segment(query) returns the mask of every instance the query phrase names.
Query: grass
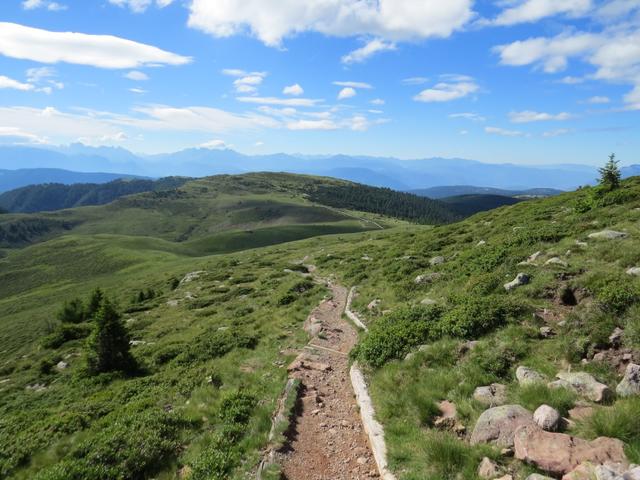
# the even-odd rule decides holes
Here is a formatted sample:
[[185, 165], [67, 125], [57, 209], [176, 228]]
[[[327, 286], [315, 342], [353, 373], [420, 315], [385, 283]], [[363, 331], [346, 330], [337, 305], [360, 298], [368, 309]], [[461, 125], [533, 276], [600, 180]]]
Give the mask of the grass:
[[[591, 196], [589, 189], [481, 213], [460, 223], [443, 226], [421, 226], [389, 221], [387, 231], [376, 228], [372, 214], [302, 225], [271, 220], [263, 208], [238, 202], [275, 201], [289, 206], [280, 213], [298, 223], [309, 204], [286, 176], [274, 188], [258, 178], [246, 185], [223, 177], [214, 190], [207, 181], [193, 183], [187, 198], [163, 199], [152, 209], [145, 198], [121, 205], [82, 209], [82, 224], [70, 233], [20, 249], [4, 249], [0, 264], [0, 443], [0, 476], [23, 480], [87, 458], [110, 451], [110, 440], [119, 441], [141, 477], [174, 480], [185, 466], [208, 476], [240, 480], [257, 465], [269, 431], [271, 416], [286, 380], [287, 350], [305, 344], [302, 321], [326, 292], [321, 287], [300, 288], [301, 272], [292, 266], [303, 259], [318, 266], [320, 276], [334, 275], [344, 286], [359, 286], [353, 307], [365, 316], [372, 333], [388, 324], [390, 355], [367, 371], [379, 420], [386, 426], [391, 464], [401, 479], [473, 479], [482, 456], [497, 457], [493, 448], [466, 445], [450, 434], [432, 429], [437, 402], [447, 399], [456, 403], [460, 420], [470, 431], [484, 407], [471, 398], [476, 387], [496, 382], [507, 384], [511, 400], [532, 410], [544, 402], [566, 412], [576, 399], [570, 393], [539, 386], [521, 388], [513, 375], [518, 365], [526, 365], [552, 378], [560, 369], [587, 370], [614, 389], [620, 376], [607, 365], [581, 363], [614, 325], [625, 326], [624, 342], [637, 349], [638, 278], [625, 276], [625, 270], [640, 263], [640, 179], [624, 181], [624, 203], [602, 202], [578, 213], [572, 205]], [[72, 339], [57, 348], [44, 348], [40, 340], [56, 328], [55, 313], [65, 300], [88, 295], [97, 285], [119, 301], [133, 339], [144, 342], [132, 348], [136, 359], [146, 368], [143, 375], [87, 377], [84, 373], [84, 339]], [[611, 435], [626, 441], [629, 457], [638, 460], [637, 400], [617, 400], [575, 431], [584, 436]], [[217, 434], [233, 427], [221, 417], [228, 394], [247, 391], [256, 399], [241, 433], [231, 430], [232, 444], [222, 442]], [[565, 316], [569, 307], [559, 307], [558, 293], [569, 286], [587, 299], [572, 309], [565, 326], [551, 322], [556, 335], [543, 339], [539, 334], [540, 321], [531, 315], [545, 308]], [[420, 333], [411, 330], [412, 321], [395, 322], [402, 311], [419, 312], [425, 297], [436, 301], [442, 315], [419, 317]], [[614, 243], [589, 240], [587, 248], [576, 245], [591, 233], [607, 228], [628, 231], [628, 237]], [[157, 452], [141, 452], [126, 440], [133, 430], [162, 448]], [[501, 286], [522, 271], [532, 276], [531, 283], [508, 293]], [[152, 288], [157, 298], [133, 305], [131, 296]], [[568, 268], [544, 266], [544, 261], [558, 255], [568, 262]], [[538, 265], [518, 265], [535, 251], [544, 252]], [[194, 271], [206, 272], [194, 281], [177, 285], [175, 281]], [[622, 293], [610, 291], [608, 278], [626, 282]], [[440, 274], [432, 283], [415, 284], [417, 275]], [[479, 340], [476, 348], [463, 354], [460, 349], [467, 339]], [[107, 425], [122, 424], [122, 431], [101, 435]], [[70, 363], [66, 371], [50, 368], [60, 358]], [[374, 298], [381, 301], [379, 310], [370, 313], [366, 307]], [[431, 266], [431, 257], [444, 256], [444, 264]], [[392, 327], [410, 340], [399, 343]], [[249, 221], [252, 226], [238, 229], [237, 221]], [[522, 474], [527, 468], [513, 463], [513, 470]], [[39, 384], [47, 387], [42, 392], [26, 388]], [[402, 360], [408, 351], [417, 352], [410, 360]], [[210, 213], [201, 205], [218, 205]], [[317, 221], [318, 209], [308, 212]], [[262, 244], [299, 239], [285, 244]], [[258, 343], [238, 341], [250, 337]]]

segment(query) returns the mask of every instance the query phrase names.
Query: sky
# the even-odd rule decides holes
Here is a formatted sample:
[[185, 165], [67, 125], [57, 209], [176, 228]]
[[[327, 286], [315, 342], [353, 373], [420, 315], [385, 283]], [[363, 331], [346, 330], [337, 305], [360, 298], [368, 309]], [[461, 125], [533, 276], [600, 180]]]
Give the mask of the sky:
[[74, 143], [119, 146], [144, 155], [190, 148], [230, 148], [248, 154], [290, 153], [392, 156], [400, 158], [456, 157], [491, 162], [527, 164], [571, 163], [602, 164], [613, 151], [624, 164], [640, 163], [640, 0], [116, 0], [0, 0], [0, 144], [59, 145]]

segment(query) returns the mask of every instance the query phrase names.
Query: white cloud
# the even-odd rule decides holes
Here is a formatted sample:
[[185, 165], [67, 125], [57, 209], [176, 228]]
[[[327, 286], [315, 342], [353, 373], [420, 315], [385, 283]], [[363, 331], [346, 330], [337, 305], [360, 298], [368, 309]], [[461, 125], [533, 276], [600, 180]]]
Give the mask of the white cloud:
[[587, 100], [587, 103], [594, 104], [607, 104], [611, 101], [609, 97], [603, 96], [593, 96]]
[[189, 26], [199, 29], [216, 37], [227, 37], [248, 32], [270, 46], [280, 46], [284, 38], [299, 33], [312, 31], [339, 37], [368, 35], [394, 41], [423, 39], [431, 37], [447, 37], [465, 25], [475, 15], [472, 10], [473, 0], [449, 0], [445, 2], [436, 0], [382, 0], [372, 1], [350, 0], [221, 0], [214, 2], [207, 0], [193, 0], [190, 5]]
[[510, 112], [509, 116], [512, 123], [526, 123], [548, 121], [565, 121], [573, 118], [571, 114], [564, 112], [557, 114], [552, 114], [543, 112], [529, 111], [523, 111], [519, 112]]
[[377, 98], [370, 101], [371, 104], [374, 105], [380, 106], [385, 105], [385, 100], [384, 100], [380, 98]]
[[460, 118], [476, 122], [482, 122], [486, 121], [486, 118], [476, 113], [468, 112], [464, 112], [462, 113], [457, 113], [451, 114], [450, 113], [449, 118], [457, 119]]
[[311, 120], [302, 119], [290, 122], [286, 126], [290, 130], [335, 130], [339, 128], [337, 124], [336, 124], [331, 120], [326, 119], [322, 120]]
[[41, 8], [45, 8], [50, 11], [59, 11], [66, 10], [68, 7], [53, 1], [45, 0], [23, 0], [22, 5], [23, 9], [28, 10], [32, 10]]
[[640, 83], [630, 92], [626, 95], [625, 95], [624, 99], [627, 104], [627, 108], [630, 110], [640, 110]]
[[147, 93], [147, 91], [143, 89], [135, 88], [130, 88], [129, 91], [136, 94], [143, 94]]
[[547, 131], [542, 134], [543, 137], [550, 138], [561, 136], [571, 133], [571, 130], [567, 129], [555, 129], [557, 130]]
[[8, 57], [34, 61], [49, 64], [61, 62], [93, 66], [101, 68], [116, 69], [135, 68], [152, 65], [181, 65], [191, 62], [190, 58], [162, 50], [156, 47], [109, 35], [94, 35], [72, 32], [55, 32], [12, 23], [0, 22], [0, 54]]
[[236, 92], [243, 94], [256, 94], [258, 90], [258, 86], [261, 85], [267, 75], [267, 72], [249, 72], [239, 69], [223, 69], [222, 73], [227, 76], [236, 77], [233, 83]]
[[0, 76], [0, 89], [13, 89], [23, 91], [30, 91], [36, 89], [33, 85], [29, 83], [23, 83], [5, 76]]
[[338, 100], [344, 100], [350, 98], [351, 98], [357, 95], [357, 93], [355, 89], [351, 87], [345, 87], [339, 92], [338, 96]]
[[284, 88], [282, 93], [285, 95], [298, 96], [302, 95], [304, 94], [304, 90], [298, 83], [291, 85]]
[[441, 82], [430, 88], [424, 90], [414, 97], [414, 100], [427, 103], [434, 102], [446, 102], [462, 98], [478, 91], [479, 87], [471, 78], [464, 76], [446, 76], [451, 78], [452, 82]]
[[344, 81], [335, 81], [334, 80], [333, 85], [352, 88], [357, 89], [371, 89], [374, 87], [373, 86], [369, 84], [364, 82]]
[[143, 72], [134, 70], [125, 74], [124, 77], [131, 80], [138, 81], [144, 81], [149, 80], [149, 77]]
[[504, 9], [492, 23], [496, 25], [502, 25], [506, 26], [515, 24], [535, 22], [547, 17], [563, 14], [571, 16], [579, 16], [587, 14], [592, 8], [592, 0], [520, 0], [517, 5]]
[[248, 72], [245, 71], [240, 69], [223, 69], [222, 72], [225, 75], [235, 77], [240, 77], [248, 75]]
[[391, 42], [387, 42], [379, 38], [377, 38], [370, 41], [362, 47], [353, 51], [342, 57], [341, 61], [345, 64], [361, 63], [363, 62], [375, 54], [387, 51], [392, 51], [397, 49], [395, 43]]
[[426, 77], [412, 77], [404, 79], [403, 78], [402, 83], [405, 85], [421, 85], [426, 83], [430, 80]]
[[203, 143], [199, 145], [200, 148], [211, 149], [224, 149], [228, 148], [228, 147], [225, 141], [219, 139], [216, 139]]
[[566, 76], [564, 77], [557, 82], [560, 83], [568, 85], [573, 85], [580, 84], [585, 82], [585, 79], [583, 78], [571, 76]]
[[31, 83], [38, 83], [48, 78], [56, 76], [55, 70], [50, 67], [41, 67], [39, 68], [31, 68], [26, 71], [27, 81]]
[[520, 137], [526, 135], [520, 131], [509, 130], [497, 127], [491, 127], [489, 126], [484, 129], [486, 133], [491, 134], [510, 137]]
[[21, 144], [25, 143], [36, 144], [43, 144], [47, 143], [46, 139], [39, 137], [36, 135], [26, 132], [14, 127], [0, 127], [0, 143]]
[[290, 106], [291, 107], [312, 107], [323, 101], [319, 99], [295, 98], [262, 97], [238, 97], [237, 100], [241, 102], [265, 105]]
[[[532, 65], [536, 67], [541, 67], [548, 73], [555, 73], [566, 68], [570, 59], [575, 57], [595, 67], [595, 72], [589, 75], [588, 78], [632, 85], [634, 89], [640, 86], [640, 28], [632, 22], [628, 24], [615, 25], [601, 33], [591, 33], [577, 32], [565, 33], [552, 38], [539, 37], [495, 47], [494, 51], [500, 55], [502, 64], [514, 66]], [[576, 83], [573, 77], [565, 77], [562, 83]], [[632, 92], [624, 98], [628, 104], [633, 103]]]
[[[121, 7], [128, 7], [132, 12], [137, 13], [142, 13], [146, 11], [149, 6], [153, 3], [153, 0], [107, 0], [112, 4]], [[155, 5], [160, 8], [163, 8], [171, 4], [175, 0], [156, 0]]]

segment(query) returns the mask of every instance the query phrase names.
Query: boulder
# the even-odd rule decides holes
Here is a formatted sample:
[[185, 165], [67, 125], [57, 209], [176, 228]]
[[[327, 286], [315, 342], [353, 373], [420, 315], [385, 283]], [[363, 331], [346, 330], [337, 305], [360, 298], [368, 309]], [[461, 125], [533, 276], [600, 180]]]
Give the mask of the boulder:
[[626, 272], [628, 275], [635, 276], [640, 276], [640, 267], [631, 267], [633, 268], [629, 268]]
[[445, 258], [442, 256], [438, 256], [431, 258], [429, 263], [430, 263], [431, 266], [434, 266], [443, 264], [445, 262]]
[[522, 386], [545, 382], [546, 378], [538, 372], [534, 370], [524, 366], [519, 366], [516, 371], [516, 377], [520, 385]]
[[471, 444], [488, 443], [494, 444], [499, 447], [510, 447], [514, 445], [514, 434], [519, 427], [526, 426], [535, 426], [532, 414], [520, 405], [506, 405], [492, 408], [491, 408], [482, 413], [477, 422], [471, 436]]
[[563, 480], [620, 480], [624, 478], [623, 475], [625, 474], [626, 466], [622, 464], [609, 462], [603, 465], [598, 465], [591, 462], [584, 462], [579, 465], [571, 472], [563, 476]]
[[624, 333], [624, 330], [623, 330], [618, 327], [616, 327], [613, 332], [609, 337], [609, 342], [613, 347], [618, 348], [622, 345]]
[[544, 430], [549, 431], [556, 431], [558, 428], [562, 419], [560, 413], [555, 409], [547, 405], [542, 405], [538, 407], [534, 413], [534, 420], [537, 425]]
[[549, 386], [553, 388], [558, 386], [567, 387], [573, 390], [580, 395], [589, 400], [598, 403], [605, 402], [612, 398], [612, 392], [607, 385], [600, 383], [592, 376], [585, 372], [560, 372], [555, 376], [563, 382], [553, 382]]
[[505, 284], [504, 285], [505, 290], [510, 291], [520, 286], [527, 285], [530, 281], [530, 276], [524, 273], [519, 273], [514, 280]]
[[622, 480], [640, 480], [640, 467], [636, 467], [634, 468], [633, 468], [628, 471], [623, 475]]
[[547, 326], [542, 326], [544, 327], [540, 327], [539, 332], [541, 337], [547, 339], [545, 338], [550, 338], [554, 336], [554, 332], [552, 328]]
[[616, 391], [619, 396], [626, 397], [636, 395], [640, 395], [640, 365], [630, 363], [627, 367], [622, 381], [617, 386]]
[[379, 299], [374, 299], [367, 305], [367, 309], [370, 310], [374, 310], [378, 308], [381, 302], [381, 300]]
[[545, 262], [545, 266], [556, 266], [567, 267], [568, 263], [560, 258], [558, 257], [552, 257], [552, 258], [548, 260]]
[[67, 362], [61, 361], [57, 363], [56, 368], [57, 370], [61, 371], [67, 369], [69, 365]]
[[595, 464], [603, 464], [608, 461], [628, 465], [624, 450], [624, 443], [617, 439], [602, 437], [590, 442], [567, 434], [546, 432], [535, 425], [530, 424], [519, 427], [514, 434], [515, 456], [518, 459], [535, 466], [541, 470], [555, 476], [561, 476], [573, 471], [579, 465], [584, 462], [591, 462]]
[[433, 272], [435, 273], [432, 273], [419, 275], [414, 279], [414, 283], [419, 285], [422, 284], [426, 284], [431, 283], [439, 279], [442, 275], [442, 274]]
[[627, 233], [611, 230], [605, 230], [593, 233], [587, 236], [591, 239], [602, 240], [611, 240], [623, 238], [627, 237]]
[[500, 470], [498, 464], [487, 457], [484, 457], [481, 462], [478, 468], [477, 473], [480, 478], [489, 480], [494, 479], [499, 476]]
[[506, 403], [507, 393], [506, 385], [495, 383], [488, 386], [477, 387], [474, 392], [473, 398], [484, 405], [491, 407], [504, 405]]
[[532, 474], [527, 477], [526, 476], [526, 480], [555, 480], [550, 477], [545, 476], [540, 474], [534, 473], [536, 474]]

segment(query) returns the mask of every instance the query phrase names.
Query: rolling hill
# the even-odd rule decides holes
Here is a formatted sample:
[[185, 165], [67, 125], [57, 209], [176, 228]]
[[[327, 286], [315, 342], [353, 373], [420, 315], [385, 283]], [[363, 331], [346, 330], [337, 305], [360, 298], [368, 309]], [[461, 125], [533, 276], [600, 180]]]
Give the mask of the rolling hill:
[[[58, 480], [143, 479], [238, 480], [255, 475], [287, 377], [287, 368], [309, 341], [303, 326], [312, 309], [331, 292], [319, 278], [357, 290], [352, 307], [366, 327], [350, 357], [363, 367], [379, 422], [384, 426], [391, 470], [402, 480], [478, 480], [478, 467], [486, 456], [503, 473], [518, 479], [546, 472], [539, 461], [525, 460], [490, 441], [470, 441], [485, 414], [499, 399], [477, 396], [478, 386], [503, 395], [499, 401], [531, 412], [546, 404], [571, 421], [559, 426], [577, 444], [601, 437], [616, 438], [628, 461], [640, 464], [640, 396], [614, 394], [629, 362], [640, 363], [640, 279], [632, 268], [640, 266], [640, 178], [628, 179], [616, 191], [589, 188], [480, 213], [457, 223], [421, 225], [321, 204], [327, 199], [354, 208], [345, 182], [298, 176], [258, 174], [197, 180], [184, 185], [174, 194], [146, 193], [122, 198], [111, 204], [43, 215], [3, 215], [13, 222], [30, 218], [71, 223], [51, 238], [2, 250], [0, 277], [0, 476], [12, 479]], [[97, 286], [118, 303], [139, 369], [131, 375], [116, 372], [93, 375], [87, 370], [88, 336], [96, 327], [90, 318], [67, 324], [57, 317], [66, 303], [79, 297], [84, 303]], [[262, 247], [229, 239], [230, 253], [217, 252], [210, 243], [213, 235], [237, 231], [240, 224], [254, 231], [281, 227], [319, 228], [299, 241]], [[593, 376], [608, 392], [605, 404], [569, 382], [553, 389], [547, 383], [570, 372]], [[519, 366], [536, 371], [538, 382], [522, 382]], [[377, 190], [364, 197], [371, 210], [394, 204], [374, 201]], [[443, 420], [442, 406], [455, 406], [455, 416]], [[334, 236], [325, 226], [344, 226]], [[334, 436], [351, 427], [335, 425]], [[517, 275], [522, 281], [505, 288]]]
[[68, 185], [80, 183], [105, 183], [120, 179], [127, 179], [140, 178], [133, 175], [113, 173], [90, 173], [78, 172], [54, 168], [22, 168], [15, 170], [6, 170], [0, 169], [0, 193], [31, 185], [54, 183]]
[[442, 198], [440, 200], [453, 208], [456, 212], [465, 217], [481, 212], [498, 208], [504, 206], [518, 204], [522, 199], [507, 196], [484, 194], [468, 194]]
[[453, 197], [467, 195], [495, 195], [509, 197], [518, 197], [533, 198], [553, 196], [563, 193], [562, 190], [547, 188], [535, 188], [523, 190], [508, 190], [496, 188], [472, 186], [470, 185], [458, 185], [454, 186], [441, 186], [422, 189], [411, 190], [410, 193], [435, 199], [442, 199], [448, 197]]

